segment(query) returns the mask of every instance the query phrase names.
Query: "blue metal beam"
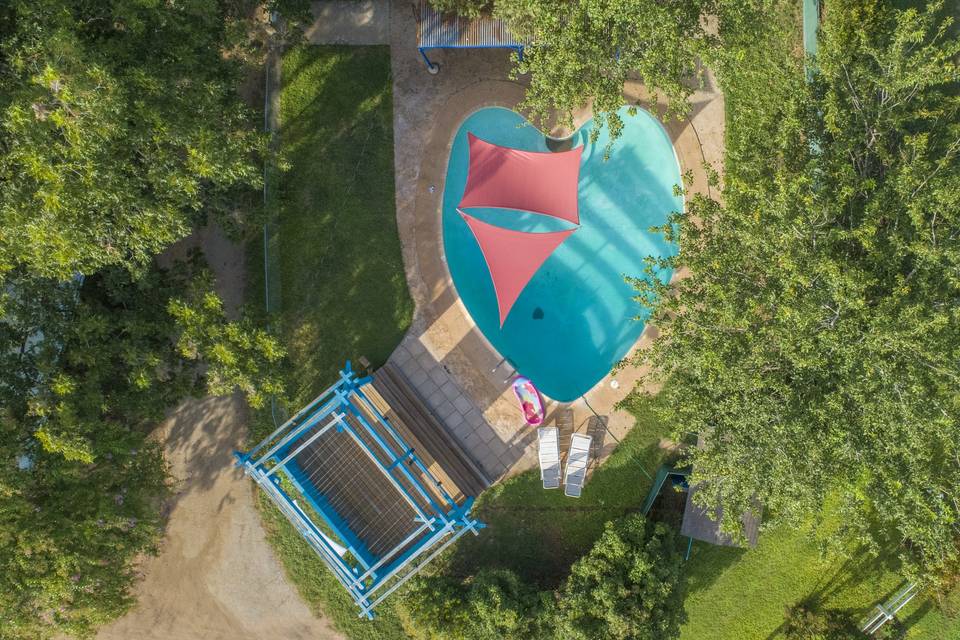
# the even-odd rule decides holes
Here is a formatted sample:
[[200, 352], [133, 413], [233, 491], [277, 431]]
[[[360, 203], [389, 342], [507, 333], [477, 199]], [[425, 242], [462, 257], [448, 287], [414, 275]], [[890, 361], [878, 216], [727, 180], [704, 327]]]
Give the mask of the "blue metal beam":
[[[386, 418], [379, 412], [362, 391], [371, 378], [357, 378], [347, 362], [338, 381], [248, 453], [237, 455], [238, 461], [293, 524], [352, 597], [359, 608], [361, 617], [373, 618], [373, 608], [468, 530], [476, 535], [483, 524], [468, 516], [474, 500], [469, 497], [461, 506], [455, 502]], [[312, 442], [330, 431], [333, 427], [349, 435], [398, 492], [413, 508], [420, 524], [394, 548], [379, 556], [372, 554], [328, 501], [312, 484], [296, 462], [296, 456]], [[296, 500], [285, 492], [274, 473], [281, 468], [294, 488], [345, 545], [355, 564], [340, 555], [344, 549], [329, 539]], [[266, 448], [270, 449], [255, 462], [251, 458]], [[426, 488], [435, 489], [442, 506]], [[322, 421], [332, 413], [335, 417], [321, 427]], [[301, 435], [309, 439], [293, 448]], [[270, 459], [276, 463], [269, 469], [263, 467]], [[421, 477], [411, 472], [411, 463]], [[357, 422], [342, 419], [350, 415]], [[374, 601], [373, 594], [383, 591]], [[400, 483], [401, 478], [410, 488]]]

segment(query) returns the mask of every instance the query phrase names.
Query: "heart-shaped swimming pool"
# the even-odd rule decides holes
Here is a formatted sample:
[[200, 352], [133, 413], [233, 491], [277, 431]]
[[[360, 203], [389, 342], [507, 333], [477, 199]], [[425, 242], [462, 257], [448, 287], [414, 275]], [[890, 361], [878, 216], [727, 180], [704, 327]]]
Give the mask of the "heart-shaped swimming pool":
[[[509, 209], [471, 208], [464, 210], [471, 218], [507, 230], [542, 233], [576, 229], [546, 259], [523, 288], [501, 326], [496, 293], [484, 255], [464, 216], [457, 212], [466, 188], [470, 159], [468, 132], [489, 143], [526, 151], [548, 152], [546, 137], [519, 114], [504, 108], [483, 108], [467, 118], [456, 133], [448, 163], [442, 208], [445, 257], [456, 289], [473, 320], [496, 350], [546, 395], [561, 402], [571, 401], [586, 393], [624, 357], [642, 333], [649, 312], [633, 299], [636, 291], [624, 276], [643, 277], [646, 258], [676, 255], [677, 247], [649, 228], [665, 225], [671, 212], [682, 211], [683, 198], [674, 194], [674, 186], [681, 183], [680, 169], [668, 134], [654, 117], [642, 110], [632, 117], [623, 109], [623, 136], [615, 142], [608, 160], [602, 159], [609, 138], [605, 127], [595, 143], [589, 141], [594, 121], [588, 121], [572, 136], [573, 147], [583, 147], [577, 191], [579, 226], [559, 217]], [[662, 269], [655, 276], [667, 283], [672, 273]]]

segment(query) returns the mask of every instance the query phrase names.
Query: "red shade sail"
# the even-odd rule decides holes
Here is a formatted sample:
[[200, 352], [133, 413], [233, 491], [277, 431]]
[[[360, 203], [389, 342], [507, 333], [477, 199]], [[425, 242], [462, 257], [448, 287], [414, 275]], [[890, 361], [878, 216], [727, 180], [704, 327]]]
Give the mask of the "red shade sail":
[[529, 281], [543, 263], [552, 253], [575, 229], [556, 232], [534, 233], [510, 230], [485, 223], [463, 212], [459, 211], [475, 237], [485, 259], [494, 287], [497, 299], [501, 327], [515, 302]]
[[507, 208], [549, 215], [579, 224], [577, 191], [582, 147], [563, 152], [530, 152], [495, 145], [468, 133], [470, 161], [467, 182], [459, 208], [476, 207]]

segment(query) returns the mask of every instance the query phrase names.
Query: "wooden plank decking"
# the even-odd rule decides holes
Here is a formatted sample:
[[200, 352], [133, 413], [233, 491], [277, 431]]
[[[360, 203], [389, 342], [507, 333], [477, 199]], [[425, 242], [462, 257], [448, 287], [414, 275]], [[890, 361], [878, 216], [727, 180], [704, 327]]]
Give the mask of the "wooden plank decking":
[[476, 497], [491, 483], [453, 435], [447, 429], [442, 422], [428, 407], [398, 369], [388, 363], [373, 374], [373, 389], [365, 389], [366, 396], [403, 436], [432, 473], [456, 502], [461, 503], [467, 497]]

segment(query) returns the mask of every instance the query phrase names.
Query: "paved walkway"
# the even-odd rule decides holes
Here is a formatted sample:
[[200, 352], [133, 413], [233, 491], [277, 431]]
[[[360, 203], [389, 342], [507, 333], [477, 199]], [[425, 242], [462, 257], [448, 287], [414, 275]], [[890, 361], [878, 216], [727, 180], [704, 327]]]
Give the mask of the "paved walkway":
[[[429, 352], [422, 341], [411, 334], [406, 337], [391, 356], [390, 361], [402, 370], [408, 380], [433, 411], [461, 443], [465, 449], [481, 467], [488, 478], [495, 480], [507, 474], [525, 453], [532, 434], [529, 430], [524, 430], [522, 424], [510, 425], [516, 437], [503, 436], [490, 425], [471, 397], [462, 388], [450, 371]], [[520, 466], [528, 466], [532, 461], [524, 458]]]
[[313, 2], [311, 8], [316, 20], [305, 32], [305, 36], [311, 44], [371, 45], [384, 45], [390, 43], [390, 23], [391, 5], [389, 0], [323, 0]]

